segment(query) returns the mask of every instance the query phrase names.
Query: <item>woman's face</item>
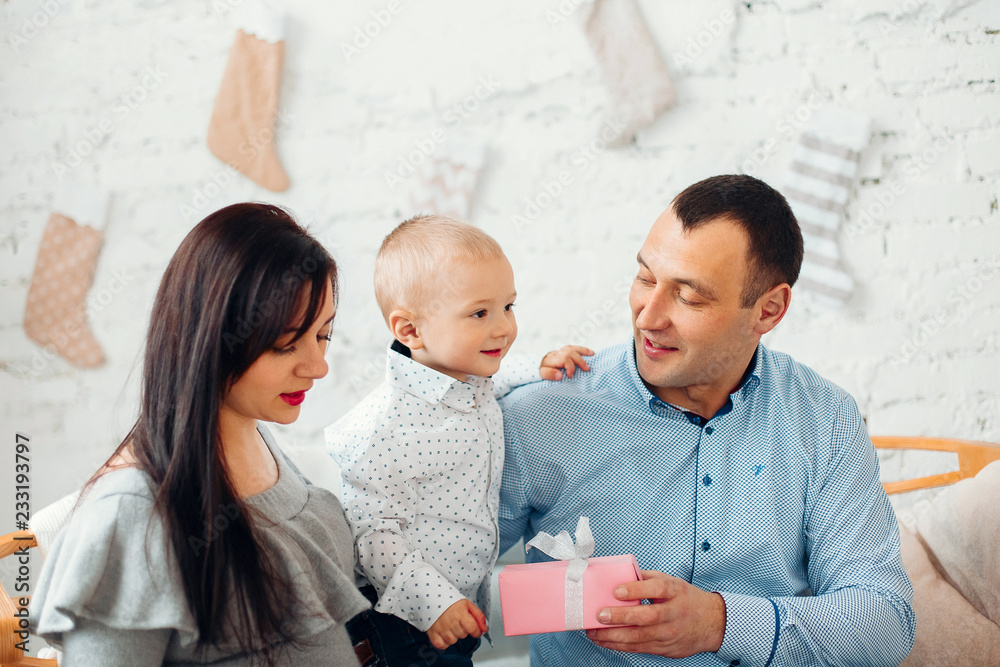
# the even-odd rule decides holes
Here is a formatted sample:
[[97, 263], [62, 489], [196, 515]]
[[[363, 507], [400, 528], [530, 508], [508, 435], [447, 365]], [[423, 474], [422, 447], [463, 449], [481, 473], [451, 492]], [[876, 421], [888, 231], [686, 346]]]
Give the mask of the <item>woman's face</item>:
[[331, 333], [334, 310], [332, 291], [328, 286], [323, 298], [320, 314], [304, 335], [293, 342], [304, 308], [304, 304], [297, 319], [291, 322], [272, 348], [261, 355], [229, 390], [220, 409], [238, 420], [256, 420], [284, 424], [292, 423], [298, 418], [301, 404], [314, 381], [325, 376], [328, 370], [325, 354]]

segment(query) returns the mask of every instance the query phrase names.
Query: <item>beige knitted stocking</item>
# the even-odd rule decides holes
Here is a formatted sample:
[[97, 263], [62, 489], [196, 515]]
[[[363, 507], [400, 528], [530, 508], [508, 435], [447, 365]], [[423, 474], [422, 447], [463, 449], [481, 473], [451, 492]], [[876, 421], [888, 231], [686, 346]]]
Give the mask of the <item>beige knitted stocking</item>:
[[676, 95], [668, 70], [651, 33], [634, 0], [589, 0], [590, 4], [583, 16], [585, 32], [612, 97], [612, 117], [605, 122], [610, 127], [624, 124], [624, 129], [608, 143], [613, 146], [620, 146], [631, 142], [637, 132], [651, 124], [676, 103]]
[[258, 184], [272, 191], [286, 191], [291, 184], [275, 150], [275, 123], [284, 53], [284, 11], [259, 2], [249, 4], [246, 24], [237, 31], [213, 110], [208, 131], [207, 142], [212, 154], [238, 170]]
[[471, 201], [479, 173], [483, 167], [485, 154], [484, 144], [462, 138], [453, 140], [437, 149], [435, 155], [426, 159], [417, 169], [418, 178], [414, 180], [410, 201], [414, 213], [432, 213], [467, 221]]
[[73, 195], [60, 197], [64, 203], [57, 202], [45, 228], [28, 292], [24, 320], [25, 333], [36, 343], [48, 347], [77, 367], [92, 368], [102, 365], [106, 359], [87, 322], [85, 299], [93, 281], [97, 260], [102, 243], [106, 195], [79, 189]]

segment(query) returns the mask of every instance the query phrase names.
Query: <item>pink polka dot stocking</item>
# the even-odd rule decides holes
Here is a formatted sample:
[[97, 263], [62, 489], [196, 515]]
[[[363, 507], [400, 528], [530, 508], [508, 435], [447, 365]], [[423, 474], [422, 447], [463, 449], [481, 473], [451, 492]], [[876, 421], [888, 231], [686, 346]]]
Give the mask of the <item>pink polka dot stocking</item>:
[[79, 224], [70, 218], [58, 213], [52, 213], [45, 228], [28, 293], [23, 327], [30, 339], [41, 345], [50, 348], [76, 366], [82, 368], [92, 368], [104, 364], [105, 357], [86, 320], [85, 298], [93, 281], [96, 264], [102, 242], [102, 233], [89, 226]]

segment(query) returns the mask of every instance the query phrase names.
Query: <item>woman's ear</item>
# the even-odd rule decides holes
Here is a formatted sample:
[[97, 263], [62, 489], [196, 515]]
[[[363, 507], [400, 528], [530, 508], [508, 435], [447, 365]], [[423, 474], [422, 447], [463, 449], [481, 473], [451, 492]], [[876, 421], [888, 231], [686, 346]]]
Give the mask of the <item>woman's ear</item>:
[[423, 344], [412, 313], [402, 309], [398, 309], [391, 312], [388, 319], [390, 328], [396, 340], [405, 345], [411, 350], [423, 348]]

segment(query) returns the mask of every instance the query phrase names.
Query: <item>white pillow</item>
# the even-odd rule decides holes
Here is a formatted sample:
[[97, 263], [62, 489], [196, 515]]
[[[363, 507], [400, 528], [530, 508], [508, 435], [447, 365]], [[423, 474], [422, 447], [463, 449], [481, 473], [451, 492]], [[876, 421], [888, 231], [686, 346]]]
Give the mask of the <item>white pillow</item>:
[[905, 526], [900, 524], [900, 537], [903, 562], [914, 588], [913, 608], [916, 618], [916, 635], [913, 648], [900, 667], [966, 667], [970, 665], [1000, 665], [1000, 627], [983, 616], [953, 587], [941, 577], [934, 567], [918, 537]]
[[945, 580], [952, 584], [980, 613], [995, 623], [1000, 623], [1000, 460], [988, 465], [973, 478], [961, 481], [945, 489], [931, 501], [918, 504], [914, 509], [916, 531], [927, 548], [934, 564]]

